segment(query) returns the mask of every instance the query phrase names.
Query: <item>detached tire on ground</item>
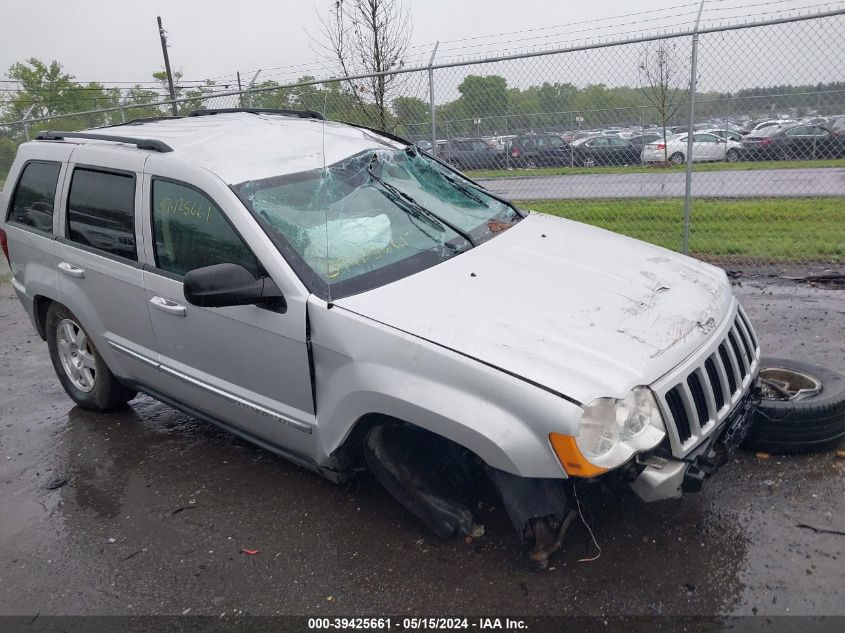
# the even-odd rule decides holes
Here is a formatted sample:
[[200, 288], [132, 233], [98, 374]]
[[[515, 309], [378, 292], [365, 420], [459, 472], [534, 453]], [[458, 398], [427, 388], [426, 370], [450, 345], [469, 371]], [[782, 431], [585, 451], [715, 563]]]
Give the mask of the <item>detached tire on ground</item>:
[[761, 359], [761, 373], [763, 398], [753, 414], [754, 418], [743, 445], [745, 449], [780, 454], [789, 454], [821, 451], [835, 447], [845, 438], [845, 378], [833, 371], [820, 367], [791, 360], [765, 357]]

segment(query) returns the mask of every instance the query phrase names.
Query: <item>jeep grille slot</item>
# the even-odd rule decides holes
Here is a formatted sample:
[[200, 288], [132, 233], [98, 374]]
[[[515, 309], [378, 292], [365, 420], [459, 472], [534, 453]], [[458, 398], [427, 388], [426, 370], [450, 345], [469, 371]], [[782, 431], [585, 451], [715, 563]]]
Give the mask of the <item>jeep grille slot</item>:
[[737, 390], [737, 381], [733, 369], [730, 358], [727, 352], [724, 342], [719, 345], [719, 354], [726, 372], [729, 386], [730, 394], [731, 395]]
[[717, 372], [716, 364], [713, 355], [705, 361], [705, 368], [714, 397], [717, 410], [719, 410], [724, 406], [725, 402], [724, 394], [722, 388], [721, 381]]
[[737, 382], [741, 384], [742, 381], [747, 373], [746, 366], [746, 360], [739, 348], [734, 331], [733, 330], [729, 332], [728, 339], [736, 357], [739, 368], [740, 374], [739, 378]]
[[694, 372], [688, 376], [687, 381], [693, 400], [698, 418], [699, 426], [702, 427], [706, 425], [710, 419], [705, 395], [698, 373]]
[[689, 420], [680, 393], [680, 387], [677, 386], [668, 391], [665, 397], [668, 406], [672, 415], [678, 434], [680, 442], [683, 443], [691, 437], [691, 429]]
[[736, 325], [736, 330], [739, 340], [742, 344], [749, 366], [754, 361], [754, 355], [748, 341], [742, 325], [738, 319]]
[[739, 312], [738, 310], [739, 317], [747, 332], [750, 339], [750, 342], [753, 350], [756, 352], [757, 347], [757, 343], [755, 335], [749, 321], [744, 313], [744, 311], [740, 308]]

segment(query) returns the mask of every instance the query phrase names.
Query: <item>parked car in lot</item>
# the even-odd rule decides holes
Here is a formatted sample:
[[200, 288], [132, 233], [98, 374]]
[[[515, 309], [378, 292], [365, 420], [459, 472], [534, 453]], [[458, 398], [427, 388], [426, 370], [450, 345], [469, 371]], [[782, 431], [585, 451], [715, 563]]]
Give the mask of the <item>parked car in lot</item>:
[[641, 148], [645, 145], [661, 140], [663, 137], [661, 133], [645, 133], [641, 134], [636, 134], [625, 139], [634, 146]]
[[639, 147], [624, 139], [614, 136], [600, 136], [573, 142], [572, 146], [573, 164], [577, 166], [588, 167], [599, 165], [630, 165], [639, 163], [640, 151]]
[[781, 119], [771, 119], [758, 122], [748, 132], [749, 135], [754, 135], [759, 134], [764, 130], [771, 128], [777, 129], [793, 122], [791, 120]]
[[484, 169], [493, 169], [502, 168], [505, 163], [505, 153], [486, 140], [469, 138], [470, 139], [452, 139], [445, 142], [442, 146], [438, 147], [438, 157], [456, 168], [461, 170]]
[[834, 134], [825, 127], [798, 124], [779, 128], [767, 128], [768, 133], [757, 136], [746, 136], [742, 143], [742, 159], [747, 160], [782, 160], [805, 159], [831, 159], [845, 156], [845, 138]]
[[[742, 147], [740, 143], [722, 138], [712, 133], [696, 132], [693, 136], [693, 151], [692, 156], [693, 162], [721, 161], [734, 162], [739, 160]], [[647, 163], [668, 161], [677, 164], [684, 164], [688, 149], [688, 135], [684, 133], [673, 136], [666, 140], [646, 145], [642, 151], [642, 160]]]
[[532, 168], [547, 166], [570, 165], [571, 156], [569, 144], [564, 141], [562, 137], [556, 134], [530, 134], [515, 137], [511, 142], [509, 147], [510, 159], [510, 164], [515, 167]]
[[715, 135], [723, 139], [737, 142], [741, 142], [743, 138], [742, 134], [737, 131], [725, 128], [709, 128], [703, 130], [703, 132]]
[[[758, 340], [723, 270], [665, 249], [573, 221], [519, 210], [397, 136], [326, 120], [314, 112], [252, 110], [204, 110], [191, 115], [73, 133], [47, 132], [20, 146], [0, 199], [0, 244], [11, 266], [12, 286], [47, 347], [59, 380], [73, 403], [101, 412], [126, 404], [140, 391], [224, 428], [337, 482], [368, 467], [393, 495], [441, 536], [471, 533], [474, 508], [463, 500], [468, 473], [491, 479], [521, 537], [556, 536], [562, 521], [577, 506], [566, 478], [630, 486], [646, 502], [692, 493], [727, 460], [747, 430], [760, 359]], [[26, 210], [37, 203], [50, 220], [30, 224]], [[112, 239], [90, 239], [106, 225]]]

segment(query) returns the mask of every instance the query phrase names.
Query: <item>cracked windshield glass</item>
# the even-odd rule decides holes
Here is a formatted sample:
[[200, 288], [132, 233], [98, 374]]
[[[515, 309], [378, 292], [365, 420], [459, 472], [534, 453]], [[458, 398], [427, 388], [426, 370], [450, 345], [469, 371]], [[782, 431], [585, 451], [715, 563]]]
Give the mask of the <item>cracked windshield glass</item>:
[[513, 207], [495, 198], [464, 177], [412, 148], [367, 150], [322, 169], [245, 182], [236, 187], [275, 242], [300, 268], [300, 276], [305, 279], [317, 275], [332, 298], [359, 292], [432, 266], [483, 242], [517, 222], [522, 217]]

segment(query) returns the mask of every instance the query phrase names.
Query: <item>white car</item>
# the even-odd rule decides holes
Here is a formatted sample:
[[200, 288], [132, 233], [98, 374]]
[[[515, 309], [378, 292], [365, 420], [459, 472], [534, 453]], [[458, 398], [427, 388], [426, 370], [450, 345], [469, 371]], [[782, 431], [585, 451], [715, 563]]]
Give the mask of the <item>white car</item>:
[[[693, 138], [692, 148], [693, 146], [692, 156], [693, 162], [719, 161], [736, 162], [740, 158], [741, 143], [724, 139], [715, 134], [707, 132], [695, 132]], [[665, 141], [658, 141], [645, 145], [641, 155], [643, 163], [668, 161], [677, 164], [685, 163], [688, 149], [687, 134], [683, 133], [670, 137]]]
[[771, 128], [779, 129], [790, 123], [794, 123], [793, 119], [769, 119], [771, 120], [761, 122], [754, 126], [748, 134], [748, 136], [767, 136], [772, 132]]

